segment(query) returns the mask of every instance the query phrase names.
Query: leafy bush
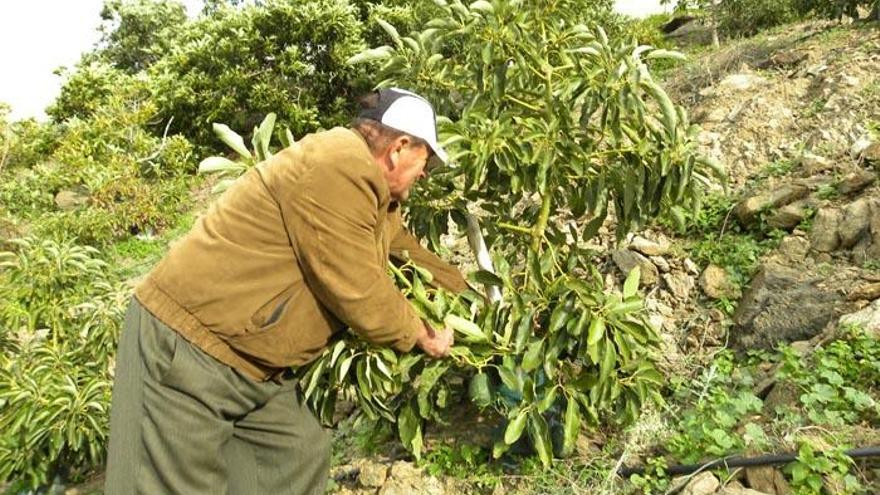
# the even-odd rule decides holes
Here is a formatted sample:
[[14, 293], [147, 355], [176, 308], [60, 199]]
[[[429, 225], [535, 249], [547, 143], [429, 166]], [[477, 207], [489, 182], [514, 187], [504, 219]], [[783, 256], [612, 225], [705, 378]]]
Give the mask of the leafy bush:
[[718, 17], [721, 31], [730, 35], [739, 36], [751, 36], [765, 29], [794, 21], [800, 16], [795, 4], [796, 0], [725, 0], [718, 5], [719, 12]]
[[[193, 145], [179, 135], [157, 138], [144, 129], [155, 118], [157, 110], [150, 102], [143, 83], [129, 78], [127, 83], [109, 90], [102, 103], [91, 110], [87, 118], [74, 117], [54, 126], [50, 155], [35, 153], [37, 162], [8, 173], [9, 179], [0, 183], [0, 197], [11, 213], [31, 221], [35, 232], [51, 237], [61, 235], [75, 236], [84, 242], [101, 245], [129, 235], [163, 228], [173, 223], [180, 210], [188, 202], [187, 175], [195, 170]], [[62, 210], [55, 206], [54, 197], [61, 191], [72, 191], [82, 197], [81, 204]], [[12, 137], [20, 142], [31, 134]], [[13, 153], [12, 159], [22, 160]]]
[[880, 5], [876, 0], [794, 0], [795, 6], [803, 13], [811, 13], [822, 17], [834, 19], [839, 19], [844, 16], [848, 16], [856, 19], [860, 18], [859, 8], [874, 9], [875, 15]]
[[68, 471], [75, 478], [103, 462], [106, 437], [111, 383], [111, 364], [123, 311], [130, 291], [118, 283], [96, 250], [67, 241], [59, 242], [26, 238], [13, 241], [15, 251], [0, 253], [0, 371], [0, 421], [5, 426], [0, 440], [0, 480], [15, 480], [23, 487], [36, 487], [45, 484], [55, 473]]
[[175, 117], [175, 128], [200, 145], [217, 145], [205, 124], [224, 121], [234, 128], [251, 128], [265, 113], [274, 112], [297, 136], [316, 129], [345, 123], [352, 112], [351, 102], [367, 88], [358, 81], [362, 71], [344, 65], [344, 61], [362, 47], [362, 26], [353, 7], [345, 1], [325, 0], [293, 2], [275, 0], [255, 5], [219, 8], [214, 14], [188, 23], [177, 34], [173, 49], [148, 69], [155, 104], [163, 117]]
[[726, 351], [717, 357], [695, 384], [688, 384], [680, 389], [678, 399], [685, 403], [694, 404], [681, 414], [676, 431], [669, 442], [669, 449], [676, 459], [686, 463], [694, 463], [708, 456], [722, 457], [737, 452], [743, 452], [747, 446], [760, 449], [768, 443], [761, 425], [748, 421], [750, 415], [760, 411], [763, 405], [762, 401], [752, 393], [753, 378], [745, 367], [739, 368], [735, 366], [736, 361], [732, 352]]

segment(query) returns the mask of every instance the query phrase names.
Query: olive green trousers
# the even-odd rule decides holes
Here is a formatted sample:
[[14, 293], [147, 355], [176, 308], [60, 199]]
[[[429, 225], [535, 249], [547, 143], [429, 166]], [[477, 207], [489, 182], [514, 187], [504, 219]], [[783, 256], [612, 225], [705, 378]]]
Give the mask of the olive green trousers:
[[293, 380], [257, 382], [210, 357], [151, 315], [136, 299], [132, 299], [120, 340], [112, 399], [108, 460], [105, 488], [107, 495], [156, 494], [229, 494], [319, 494], [324, 492], [329, 470], [330, 437], [309, 409], [301, 402]]

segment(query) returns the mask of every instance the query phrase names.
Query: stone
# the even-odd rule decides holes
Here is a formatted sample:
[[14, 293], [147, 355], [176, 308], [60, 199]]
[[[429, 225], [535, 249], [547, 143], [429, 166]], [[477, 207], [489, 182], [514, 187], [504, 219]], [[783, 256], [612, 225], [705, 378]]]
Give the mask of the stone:
[[757, 85], [763, 84], [766, 80], [764, 78], [753, 74], [731, 74], [724, 78], [718, 85], [719, 87], [738, 91], [743, 91], [751, 89]]
[[679, 272], [662, 274], [662, 278], [665, 283], [674, 297], [680, 300], [685, 301], [689, 299], [691, 290], [692, 290], [695, 284], [693, 278], [684, 273]]
[[741, 483], [735, 481], [730, 483], [715, 493], [719, 495], [775, 495], [774, 492], [767, 493], [759, 491], [744, 487]]
[[777, 208], [801, 199], [808, 195], [810, 191], [809, 187], [798, 183], [784, 184], [771, 191], [758, 194], [747, 198], [739, 202], [734, 208], [733, 212], [742, 225], [750, 225], [758, 216], [758, 214], [771, 208]]
[[863, 160], [869, 164], [876, 167], [880, 165], [880, 142], [874, 142], [869, 145], [862, 151], [860, 155]]
[[812, 176], [834, 168], [833, 163], [826, 158], [809, 152], [805, 152], [798, 158], [797, 163], [801, 169], [802, 175], [806, 177]]
[[668, 242], [656, 242], [641, 236], [635, 236], [629, 244], [628, 248], [647, 256], [661, 256], [669, 252], [669, 246]]
[[78, 191], [66, 190], [62, 190], [55, 195], [54, 200], [56, 207], [61, 210], [72, 210], [88, 203], [89, 199], [88, 195]]
[[664, 257], [660, 256], [652, 256], [648, 259], [656, 266], [661, 273], [667, 273], [672, 269], [669, 263]]
[[417, 478], [421, 477], [422, 471], [411, 463], [406, 461], [398, 461], [393, 463], [390, 470], [390, 476], [393, 478], [400, 479]]
[[723, 122], [726, 118], [728, 112], [723, 108], [719, 107], [713, 109], [707, 113], [705, 115], [701, 120], [705, 123], [718, 123]]
[[821, 332], [839, 313], [838, 307], [843, 297], [837, 292], [819, 287], [824, 277], [803, 269], [794, 269], [774, 263], [764, 263], [753, 278], [748, 289], [740, 300], [733, 317], [734, 326], [730, 333], [731, 343], [734, 348], [743, 350], [757, 348], [770, 350], [780, 342], [791, 342], [811, 338]]
[[813, 227], [811, 231], [811, 246], [814, 251], [827, 253], [836, 250], [840, 243], [838, 232], [838, 228], [840, 221], [841, 213], [838, 209], [832, 208], [823, 208], [818, 211], [813, 222]]
[[837, 229], [840, 248], [850, 248], [859, 242], [869, 227], [871, 218], [871, 204], [868, 199], [862, 198], [846, 206], [843, 211]]
[[880, 282], [876, 282], [872, 283], [864, 284], [855, 288], [847, 294], [847, 299], [852, 301], [859, 300], [868, 300], [872, 301], [876, 299], [880, 298]]
[[712, 299], [716, 300], [724, 298], [729, 299], [734, 299], [740, 296], [739, 289], [733, 284], [724, 268], [714, 264], [710, 264], [702, 273], [699, 280], [700, 286], [706, 296]]
[[809, 214], [809, 210], [807, 202], [799, 201], [791, 204], [786, 205], [770, 214], [767, 218], [767, 225], [771, 227], [790, 231], [800, 224]]
[[712, 473], [704, 471], [696, 475], [685, 487], [681, 493], [684, 495], [712, 495], [720, 488], [720, 482]]
[[698, 265], [693, 261], [689, 258], [684, 258], [683, 265], [687, 273], [692, 275], [696, 275], [700, 274], [700, 270]]
[[840, 181], [837, 187], [838, 192], [843, 195], [849, 195], [857, 193], [861, 191], [876, 181], [876, 174], [866, 170], [860, 169], [847, 175]]
[[765, 60], [757, 64], [756, 67], [760, 69], [769, 69], [773, 68], [786, 69], [790, 69], [795, 67], [808, 58], [808, 54], [805, 52], [794, 50], [787, 50], [789, 51], [778, 52], [773, 54]]
[[778, 252], [784, 259], [795, 262], [803, 261], [809, 251], [810, 245], [809, 241], [803, 237], [799, 236], [787, 236], [781, 240], [777, 250]]
[[[772, 387], [764, 400], [763, 408], [767, 413], [772, 415], [787, 409], [794, 410], [798, 410], [799, 406], [799, 398], [801, 393], [795, 384], [785, 381], [777, 381]], [[749, 486], [756, 487], [751, 482]]]
[[360, 467], [360, 471], [358, 477], [358, 483], [362, 486], [370, 488], [377, 488], [381, 487], [385, 484], [388, 474], [388, 467], [384, 464], [365, 461]]
[[659, 275], [657, 267], [647, 258], [636, 252], [626, 249], [621, 250], [616, 250], [612, 252], [612, 259], [624, 275], [628, 275], [632, 269], [638, 266], [641, 274], [640, 285], [644, 287], [652, 286], [657, 283]]
[[880, 338], [880, 299], [874, 301], [869, 305], [856, 312], [844, 315], [839, 319], [838, 326], [858, 326]]
[[745, 469], [745, 475], [746, 481], [751, 488], [758, 493], [763, 493], [781, 495], [787, 495], [793, 493], [783, 474], [776, 468], [769, 466], [753, 467]]

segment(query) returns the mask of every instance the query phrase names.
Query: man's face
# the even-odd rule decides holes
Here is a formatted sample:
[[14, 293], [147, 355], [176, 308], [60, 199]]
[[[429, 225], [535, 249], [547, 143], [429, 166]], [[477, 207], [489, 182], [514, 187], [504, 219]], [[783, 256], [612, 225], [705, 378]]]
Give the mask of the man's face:
[[385, 174], [387, 179], [391, 197], [395, 201], [400, 202], [406, 200], [414, 183], [419, 179], [426, 176], [425, 169], [430, 153], [426, 145], [415, 145], [405, 139], [395, 141], [390, 150], [388, 160], [390, 167], [386, 168]]

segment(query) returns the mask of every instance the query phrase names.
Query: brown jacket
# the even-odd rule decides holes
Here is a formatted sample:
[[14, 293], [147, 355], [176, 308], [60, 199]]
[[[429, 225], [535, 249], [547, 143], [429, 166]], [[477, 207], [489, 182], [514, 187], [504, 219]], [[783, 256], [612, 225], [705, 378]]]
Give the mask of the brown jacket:
[[353, 130], [337, 128], [308, 136], [246, 173], [218, 200], [183, 239], [176, 243], [136, 290], [135, 296], [152, 314], [216, 359], [262, 381], [272, 377], [285, 367], [305, 364], [315, 358], [326, 346], [332, 334], [348, 326], [369, 342], [391, 345], [402, 351], [411, 350], [422, 323], [386, 272], [388, 257], [406, 250], [412, 259], [434, 273], [437, 284], [458, 291], [468, 288], [458, 271], [425, 250], [403, 229], [399, 209], [391, 202], [388, 187], [363, 138]]

